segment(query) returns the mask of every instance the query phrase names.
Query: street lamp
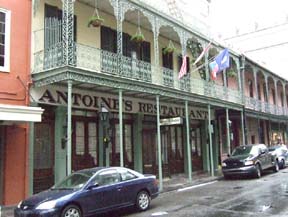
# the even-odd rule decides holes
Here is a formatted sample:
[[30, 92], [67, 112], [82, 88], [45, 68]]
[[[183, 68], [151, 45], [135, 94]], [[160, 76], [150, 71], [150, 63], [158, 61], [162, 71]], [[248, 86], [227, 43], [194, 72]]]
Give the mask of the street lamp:
[[103, 164], [105, 161], [106, 166], [109, 166], [109, 148], [108, 143], [109, 145], [109, 139], [107, 137], [107, 122], [109, 119], [109, 110], [105, 107], [103, 103], [101, 103], [100, 107], [100, 111], [99, 113], [100, 119], [102, 123], [103, 135], [103, 143], [104, 159]]
[[104, 124], [106, 122], [109, 116], [109, 112], [107, 108], [105, 107], [103, 103], [101, 103], [101, 109], [99, 113], [100, 113], [100, 119]]

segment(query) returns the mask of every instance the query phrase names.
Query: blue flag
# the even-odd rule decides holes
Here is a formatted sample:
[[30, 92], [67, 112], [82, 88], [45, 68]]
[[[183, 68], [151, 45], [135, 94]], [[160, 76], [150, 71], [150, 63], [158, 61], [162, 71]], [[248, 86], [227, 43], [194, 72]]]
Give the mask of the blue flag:
[[229, 67], [230, 65], [230, 58], [228, 49], [224, 49], [215, 57], [214, 61], [209, 64], [211, 71], [211, 76], [214, 81], [216, 78], [216, 74], [221, 71]]

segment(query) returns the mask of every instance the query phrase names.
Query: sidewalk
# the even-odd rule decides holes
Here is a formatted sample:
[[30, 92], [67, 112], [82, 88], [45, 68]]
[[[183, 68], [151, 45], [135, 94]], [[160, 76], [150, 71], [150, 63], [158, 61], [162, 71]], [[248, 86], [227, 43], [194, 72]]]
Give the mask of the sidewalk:
[[216, 174], [213, 177], [206, 173], [193, 173], [192, 176], [192, 180], [190, 183], [188, 177], [184, 174], [180, 174], [174, 175], [169, 178], [165, 178], [163, 181], [163, 191], [160, 193], [162, 193], [179, 189], [191, 186], [197, 185], [214, 181], [222, 178], [222, 174]]
[[[172, 175], [170, 178], [164, 178], [163, 181], [163, 191], [160, 193], [163, 193], [191, 186], [197, 185], [210, 182], [221, 179], [222, 178], [222, 174], [217, 174], [213, 177], [206, 173], [193, 173], [192, 176], [192, 180], [190, 183], [187, 175], [183, 174]], [[13, 217], [14, 215], [14, 207], [16, 206], [3, 206], [5, 207], [0, 207], [0, 217]]]

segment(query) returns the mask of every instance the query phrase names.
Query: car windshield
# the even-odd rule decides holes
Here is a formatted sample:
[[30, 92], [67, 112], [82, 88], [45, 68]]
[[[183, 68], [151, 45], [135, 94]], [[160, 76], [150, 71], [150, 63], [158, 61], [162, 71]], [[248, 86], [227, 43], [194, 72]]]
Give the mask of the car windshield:
[[241, 146], [236, 148], [235, 148], [233, 152], [232, 151], [232, 156], [247, 155], [251, 154], [252, 155], [257, 155], [258, 153], [258, 149], [256, 147], [252, 146]]
[[73, 173], [57, 184], [52, 187], [52, 189], [62, 189], [60, 190], [78, 189], [84, 186], [87, 182], [95, 173], [96, 172], [88, 171], [78, 172]]

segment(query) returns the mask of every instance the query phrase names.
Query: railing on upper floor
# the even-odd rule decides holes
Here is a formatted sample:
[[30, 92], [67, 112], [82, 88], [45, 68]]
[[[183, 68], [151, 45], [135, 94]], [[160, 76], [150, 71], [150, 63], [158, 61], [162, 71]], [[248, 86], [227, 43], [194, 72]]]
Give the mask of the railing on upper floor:
[[[200, 79], [194, 78], [191, 77], [190, 73], [178, 80], [178, 72], [173, 70], [162, 67], [156, 67], [150, 63], [133, 58], [128, 57], [96, 48], [78, 43], [76, 46], [76, 63], [75, 67], [99, 73], [106, 73], [125, 78], [154, 84], [187, 92], [218, 99], [239, 104], [242, 104], [242, 96], [240, 92], [236, 90], [232, 90], [220, 85]], [[34, 68], [33, 73], [37, 73], [62, 66], [64, 66], [63, 61], [63, 54], [61, 44], [59, 44], [45, 50], [35, 53], [34, 62]]]
[[262, 112], [277, 115], [288, 115], [287, 107], [285, 110], [285, 107], [277, 106], [263, 101], [250, 97], [245, 96], [245, 107], [253, 110]]

